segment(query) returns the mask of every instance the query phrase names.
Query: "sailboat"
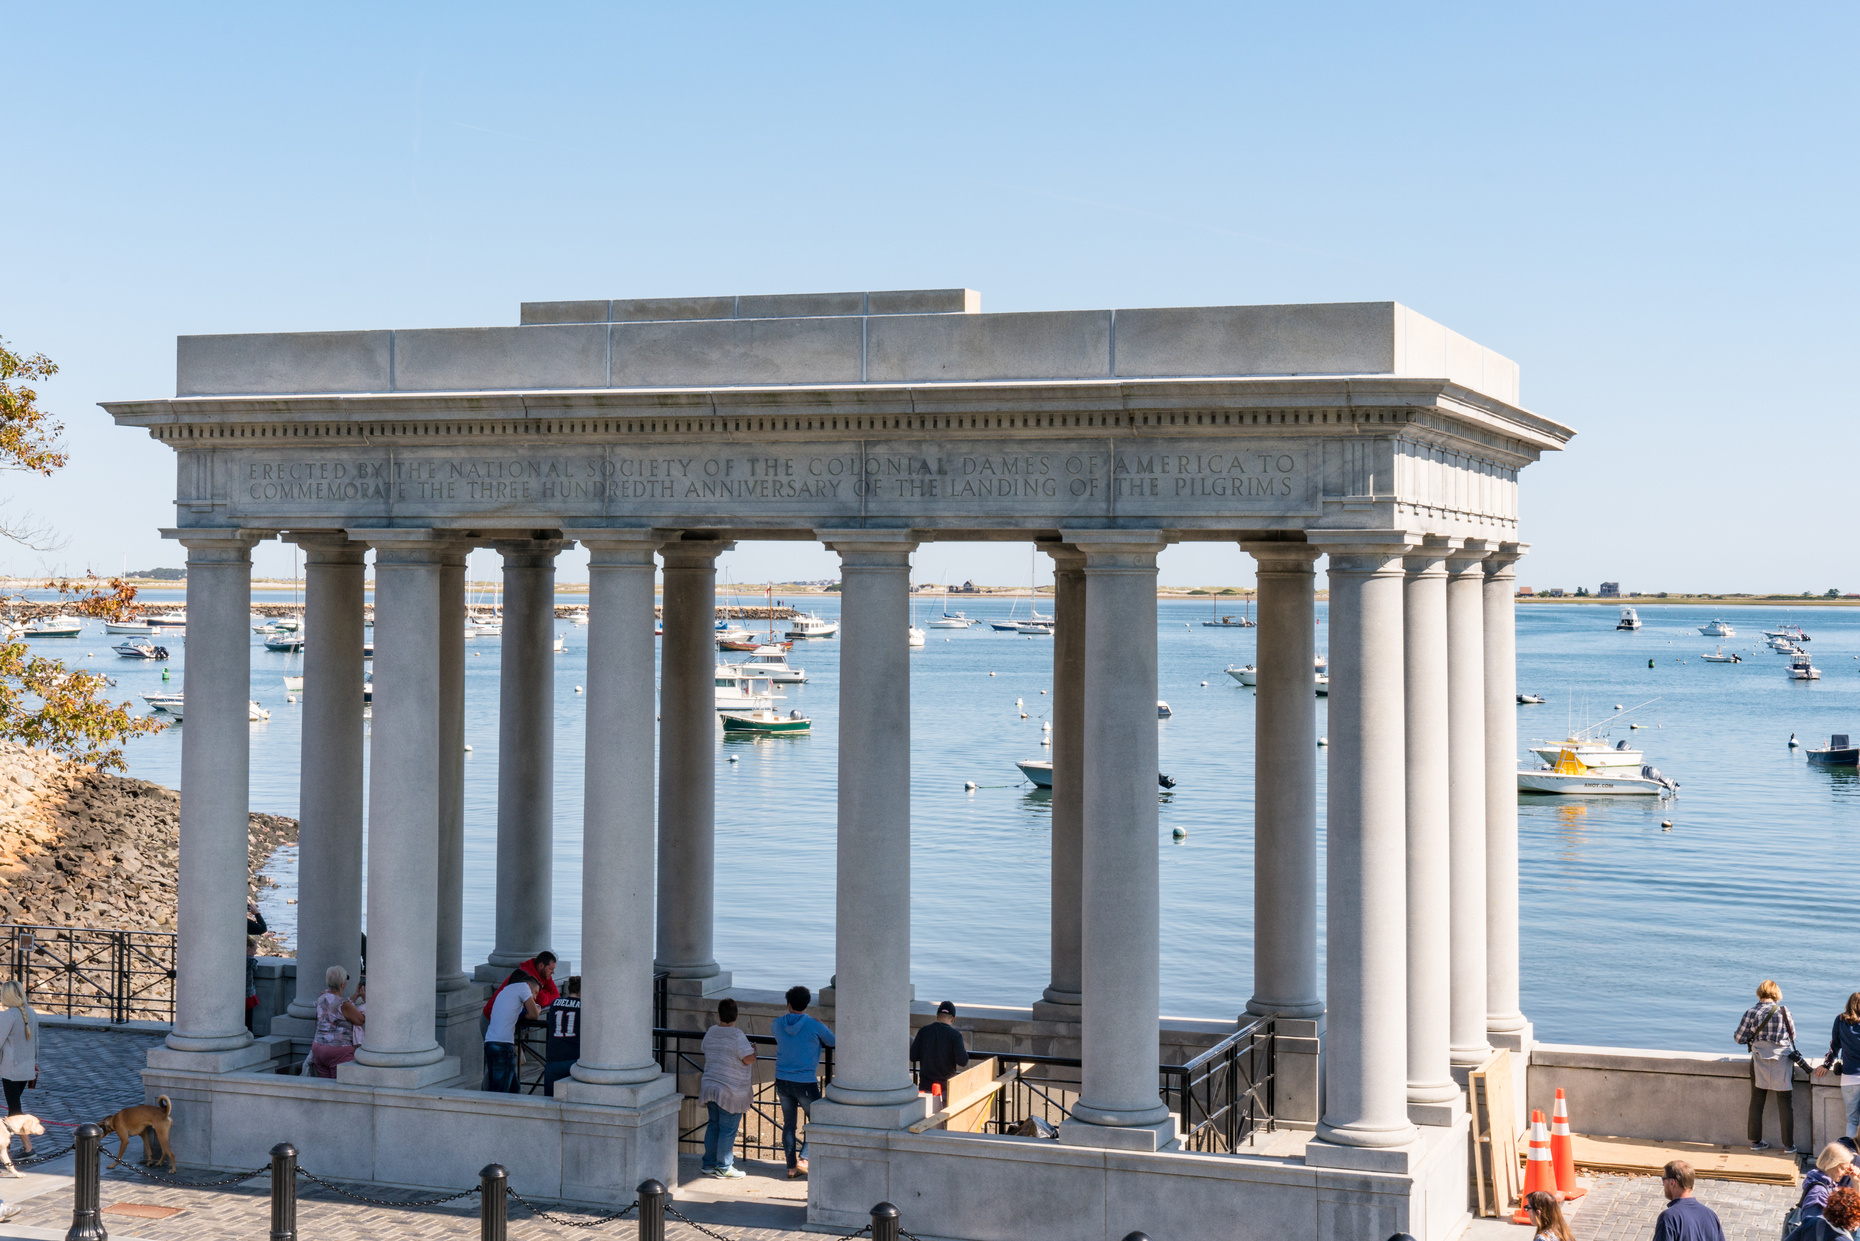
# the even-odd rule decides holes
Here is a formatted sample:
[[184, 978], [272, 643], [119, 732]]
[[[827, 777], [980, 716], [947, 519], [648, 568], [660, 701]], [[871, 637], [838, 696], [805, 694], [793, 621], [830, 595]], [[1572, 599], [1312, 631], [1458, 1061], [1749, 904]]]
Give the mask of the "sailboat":
[[950, 612], [949, 607], [949, 590], [946, 584], [944, 599], [944, 607], [942, 615], [929, 621], [927, 627], [943, 629], [968, 629], [977, 622], [972, 621], [962, 612]]

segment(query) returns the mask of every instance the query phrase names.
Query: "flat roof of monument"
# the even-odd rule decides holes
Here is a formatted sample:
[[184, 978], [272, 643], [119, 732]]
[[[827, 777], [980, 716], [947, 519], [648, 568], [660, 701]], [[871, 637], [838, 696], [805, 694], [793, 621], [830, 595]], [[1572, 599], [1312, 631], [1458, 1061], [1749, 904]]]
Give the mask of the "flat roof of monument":
[[177, 397], [844, 386], [1183, 378], [1387, 377], [1444, 380], [1515, 408], [1519, 402], [1518, 364], [1396, 302], [984, 313], [972, 289], [786, 295], [524, 302], [518, 326], [183, 336], [177, 339]]

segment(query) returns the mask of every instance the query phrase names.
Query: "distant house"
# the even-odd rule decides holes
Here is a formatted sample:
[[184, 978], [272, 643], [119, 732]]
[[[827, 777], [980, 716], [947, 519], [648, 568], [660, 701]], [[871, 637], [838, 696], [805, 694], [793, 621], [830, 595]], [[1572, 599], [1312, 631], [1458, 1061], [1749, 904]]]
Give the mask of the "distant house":
[[981, 593], [979, 589], [971, 580], [967, 580], [959, 587], [952, 587], [950, 593], [965, 594], [976, 594]]
[[1617, 598], [1622, 597], [1619, 582], [1602, 582], [1598, 590], [1597, 597], [1602, 598]]
[[1565, 591], [1561, 588], [1550, 588], [1543, 592], [1546, 597], [1559, 598], [1565, 597]]
[[1529, 597], [1534, 596], [1534, 592], [1533, 588], [1526, 586], [1517, 588], [1516, 595], [1520, 597]]

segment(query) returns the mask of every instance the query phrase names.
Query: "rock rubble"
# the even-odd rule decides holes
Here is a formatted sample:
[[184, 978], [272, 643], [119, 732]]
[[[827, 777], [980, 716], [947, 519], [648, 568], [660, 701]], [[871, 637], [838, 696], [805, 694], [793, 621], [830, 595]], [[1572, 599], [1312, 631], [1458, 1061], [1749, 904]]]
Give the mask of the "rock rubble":
[[[170, 930], [175, 929], [179, 794], [149, 781], [103, 774], [52, 753], [0, 741], [0, 922], [92, 928]], [[293, 819], [254, 812], [250, 817], [248, 896], [255, 896], [262, 882], [258, 870], [279, 846], [297, 841], [298, 823]], [[261, 938], [261, 954], [287, 954], [274, 935]]]

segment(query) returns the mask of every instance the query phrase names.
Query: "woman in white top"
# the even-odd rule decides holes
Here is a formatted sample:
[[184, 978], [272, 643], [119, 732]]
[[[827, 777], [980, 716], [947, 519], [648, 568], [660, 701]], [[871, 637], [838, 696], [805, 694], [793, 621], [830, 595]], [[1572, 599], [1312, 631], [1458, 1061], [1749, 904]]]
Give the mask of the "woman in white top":
[[310, 1066], [313, 1077], [333, 1079], [337, 1076], [337, 1066], [353, 1059], [366, 1015], [344, 995], [348, 980], [346, 968], [334, 964], [326, 972], [326, 990], [318, 998], [316, 1006], [316, 1032], [311, 1049]]
[[[28, 1004], [23, 985], [15, 979], [0, 983], [0, 1004], [5, 1008], [0, 1013], [0, 1075], [8, 1117], [21, 1114], [21, 1095], [27, 1087], [36, 1081], [39, 1073], [37, 1059], [39, 1032], [37, 1015]], [[31, 1137], [21, 1133], [20, 1137], [24, 1154], [32, 1154]]]
[[708, 1110], [701, 1169], [704, 1174], [723, 1179], [743, 1178], [746, 1174], [734, 1166], [734, 1144], [741, 1118], [751, 1104], [753, 1089], [753, 1065], [757, 1056], [747, 1036], [735, 1026], [739, 1008], [733, 999], [725, 998], [718, 1004], [718, 1023], [706, 1032], [702, 1045], [705, 1062], [698, 1099]]

